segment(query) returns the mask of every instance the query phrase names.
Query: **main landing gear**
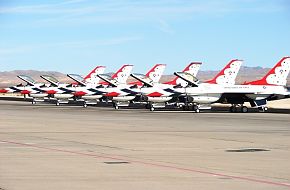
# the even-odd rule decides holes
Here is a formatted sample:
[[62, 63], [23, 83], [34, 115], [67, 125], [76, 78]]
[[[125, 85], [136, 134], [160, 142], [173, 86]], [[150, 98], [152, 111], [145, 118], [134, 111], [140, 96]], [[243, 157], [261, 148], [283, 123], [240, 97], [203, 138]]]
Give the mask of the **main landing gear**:
[[31, 102], [32, 104], [33, 105], [34, 105], [38, 102], [44, 102], [46, 100], [39, 98], [35, 98], [33, 97]]
[[190, 111], [191, 110], [197, 113], [201, 112], [200, 111], [200, 105], [183, 105], [182, 107], [183, 111]]
[[248, 107], [243, 105], [244, 104], [238, 105], [240, 104], [233, 104], [230, 108], [230, 112], [236, 112], [247, 113], [248, 111]]

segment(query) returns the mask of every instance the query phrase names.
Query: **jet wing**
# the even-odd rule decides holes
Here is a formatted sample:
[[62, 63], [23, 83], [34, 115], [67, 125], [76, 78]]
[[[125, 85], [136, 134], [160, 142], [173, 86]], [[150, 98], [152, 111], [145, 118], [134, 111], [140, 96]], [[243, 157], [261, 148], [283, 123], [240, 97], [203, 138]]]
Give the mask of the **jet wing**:
[[149, 87], [153, 87], [154, 84], [152, 79], [151, 79], [147, 76], [142, 74], [138, 74], [134, 73], [135, 74], [131, 74], [131, 76], [141, 82], [145, 85]]
[[67, 74], [68, 77], [75, 81], [80, 85], [82, 86], [86, 86], [86, 84], [84, 78], [82, 76], [75, 74]]
[[59, 85], [59, 81], [55, 78], [53, 76], [45, 75], [41, 75], [40, 77], [52, 84], [54, 86], [58, 86]]
[[98, 74], [97, 76], [103, 80], [111, 85], [111, 86], [116, 87], [118, 86], [118, 84], [117, 80], [113, 79], [110, 75], [104, 74]]
[[26, 75], [18, 75], [17, 77], [26, 82], [28, 85], [33, 86], [36, 84], [35, 80], [30, 77]]
[[189, 73], [185, 72], [174, 72], [174, 76], [175, 75], [180, 78], [186, 81], [187, 83], [188, 81], [188, 84], [194, 87], [200, 86], [199, 85], [199, 80], [194, 76]]

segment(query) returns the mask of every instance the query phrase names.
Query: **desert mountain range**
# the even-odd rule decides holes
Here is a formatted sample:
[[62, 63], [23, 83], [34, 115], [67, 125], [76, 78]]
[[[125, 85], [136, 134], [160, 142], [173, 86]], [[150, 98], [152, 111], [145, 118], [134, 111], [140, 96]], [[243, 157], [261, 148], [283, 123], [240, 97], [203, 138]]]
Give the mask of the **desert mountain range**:
[[[6, 87], [22, 83], [22, 81], [16, 77], [18, 76], [16, 75], [26, 75], [30, 76], [34, 79], [39, 82], [45, 82], [39, 76], [44, 74], [51, 75], [58, 79], [59, 81], [64, 82], [72, 82], [66, 75], [66, 74], [54, 71], [48, 71], [26, 70], [13, 70], [15, 71], [10, 71], [0, 72], [0, 88]], [[246, 81], [250, 81], [259, 79], [263, 76], [268, 72], [270, 68], [254, 67], [252, 67], [242, 66], [239, 72], [237, 79], [237, 84], [240, 84]], [[204, 81], [213, 78], [218, 72], [219, 71], [214, 71], [208, 70], [210, 71], [199, 71], [198, 75], [196, 76], [200, 79], [198, 80]], [[161, 79], [162, 82], [168, 81], [174, 77], [174, 75], [164, 75]], [[290, 76], [289, 74], [287, 82], [288, 86], [290, 85]], [[129, 80], [134, 80], [130, 78], [129, 78]]]

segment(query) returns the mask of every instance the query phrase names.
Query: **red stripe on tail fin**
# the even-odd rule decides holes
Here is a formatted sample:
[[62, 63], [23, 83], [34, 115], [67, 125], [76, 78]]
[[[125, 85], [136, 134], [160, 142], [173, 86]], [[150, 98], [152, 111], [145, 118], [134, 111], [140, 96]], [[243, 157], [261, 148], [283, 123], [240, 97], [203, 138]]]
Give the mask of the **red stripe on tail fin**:
[[227, 85], [231, 85], [235, 84], [235, 80], [239, 70], [241, 66], [243, 61], [242, 60], [234, 59], [236, 60], [231, 60], [214, 78], [205, 82], [205, 83], [216, 84]]
[[125, 84], [127, 80], [130, 75], [131, 72], [133, 68], [133, 65], [123, 65], [112, 77], [112, 78], [117, 80], [120, 83]]
[[100, 80], [100, 78], [96, 75], [101, 74], [103, 74], [106, 67], [104, 66], [98, 66], [92, 70], [84, 79], [87, 83], [89, 83], [98, 84]]
[[150, 78], [154, 83], [158, 83], [165, 69], [166, 65], [164, 64], [156, 64], [154, 67], [147, 72], [146, 76]]

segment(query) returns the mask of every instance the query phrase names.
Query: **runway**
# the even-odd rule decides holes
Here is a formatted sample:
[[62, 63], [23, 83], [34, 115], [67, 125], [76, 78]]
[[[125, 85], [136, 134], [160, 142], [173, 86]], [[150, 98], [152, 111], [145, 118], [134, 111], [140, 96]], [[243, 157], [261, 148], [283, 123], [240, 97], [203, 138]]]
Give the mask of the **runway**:
[[240, 113], [216, 112], [194, 113], [190, 112], [162, 111], [152, 112], [141, 109], [127, 109], [115, 110], [110, 107], [90, 107], [84, 108], [77, 106], [57, 106], [44, 104], [32, 105], [27, 102], [0, 101], [0, 190], [36, 190], [67, 189], [71, 190], [96, 189], [108, 190], [117, 189], [201, 189], [205, 190], [218, 189], [290, 189], [290, 165], [289, 161], [290, 153], [290, 114], [280, 113]]

